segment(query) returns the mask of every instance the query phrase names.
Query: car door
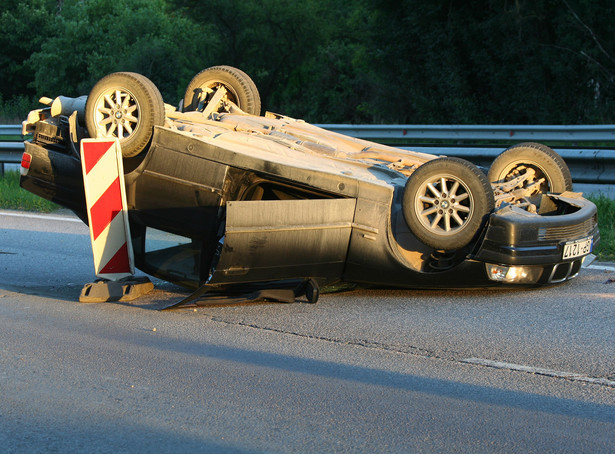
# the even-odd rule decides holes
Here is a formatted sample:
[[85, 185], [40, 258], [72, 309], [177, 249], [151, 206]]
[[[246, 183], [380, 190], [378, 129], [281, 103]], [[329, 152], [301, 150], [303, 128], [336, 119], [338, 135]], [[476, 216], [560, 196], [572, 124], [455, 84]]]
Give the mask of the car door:
[[337, 199], [227, 201], [225, 234], [219, 260], [209, 283], [235, 283], [311, 277], [338, 278], [343, 274], [357, 199], [343, 198]]

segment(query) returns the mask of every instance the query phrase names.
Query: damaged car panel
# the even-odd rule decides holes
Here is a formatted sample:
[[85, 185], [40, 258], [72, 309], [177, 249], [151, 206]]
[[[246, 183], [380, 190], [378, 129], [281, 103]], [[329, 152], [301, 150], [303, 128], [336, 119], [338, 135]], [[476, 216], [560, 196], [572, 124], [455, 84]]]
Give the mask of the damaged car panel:
[[246, 284], [308, 279], [320, 283], [345, 282], [411, 288], [464, 287], [514, 284], [535, 285], [561, 282], [576, 276], [584, 259], [599, 240], [595, 205], [571, 191], [572, 181], [566, 164], [552, 149], [539, 144], [525, 143], [507, 149], [494, 162], [487, 175], [467, 161], [407, 151], [333, 133], [297, 119], [270, 113], [260, 116], [260, 98], [252, 81], [242, 72], [230, 67], [215, 67], [197, 74], [178, 109], [164, 104], [153, 83], [135, 73], [116, 73], [101, 79], [84, 102], [63, 98], [58, 105], [31, 112], [23, 127], [34, 136], [26, 145], [27, 166], [22, 168], [21, 187], [69, 208], [87, 222], [78, 150], [81, 137], [118, 137], [124, 153], [125, 181], [132, 240], [137, 267], [150, 274], [192, 289], [204, 286], [223, 288]]

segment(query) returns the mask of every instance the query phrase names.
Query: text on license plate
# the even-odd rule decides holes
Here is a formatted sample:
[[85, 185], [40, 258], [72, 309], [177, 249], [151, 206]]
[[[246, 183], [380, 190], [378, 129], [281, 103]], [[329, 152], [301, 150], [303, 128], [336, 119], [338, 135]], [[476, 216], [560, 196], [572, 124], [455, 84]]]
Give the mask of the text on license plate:
[[585, 239], [568, 242], [564, 244], [563, 253], [563, 259], [568, 259], [582, 256], [586, 255], [590, 253], [592, 249], [592, 238], [587, 238]]

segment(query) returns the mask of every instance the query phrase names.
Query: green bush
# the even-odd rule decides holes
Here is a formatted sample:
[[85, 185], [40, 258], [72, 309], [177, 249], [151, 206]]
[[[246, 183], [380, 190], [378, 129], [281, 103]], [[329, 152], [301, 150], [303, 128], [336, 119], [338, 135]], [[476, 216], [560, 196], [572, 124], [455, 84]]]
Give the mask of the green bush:
[[591, 201], [595, 203], [598, 209], [598, 222], [600, 230], [600, 234], [601, 238], [600, 243], [595, 249], [593, 253], [601, 260], [606, 261], [611, 261], [615, 260], [615, 200], [609, 198], [603, 195], [596, 197], [588, 197]]
[[29, 111], [42, 107], [37, 100], [26, 96], [17, 96], [8, 100], [4, 100], [1, 93], [0, 95], [0, 124], [19, 124], [26, 118]]

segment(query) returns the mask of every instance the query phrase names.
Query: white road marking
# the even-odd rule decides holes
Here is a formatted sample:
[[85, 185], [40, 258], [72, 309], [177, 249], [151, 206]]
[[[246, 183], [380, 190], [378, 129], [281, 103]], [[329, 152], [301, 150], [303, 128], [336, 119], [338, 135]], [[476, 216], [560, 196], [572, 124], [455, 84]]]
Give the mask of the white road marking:
[[39, 219], [60, 221], [77, 222], [81, 223], [82, 221], [80, 219], [67, 216], [62, 216], [42, 215], [26, 213], [16, 213], [4, 211], [0, 211], [0, 215], [5, 216], [19, 217]]
[[542, 375], [550, 377], [561, 378], [569, 380], [601, 385], [615, 388], [615, 380], [604, 378], [591, 377], [576, 373], [560, 371], [549, 369], [530, 366], [520, 365], [512, 363], [496, 361], [479, 358], [468, 358], [460, 360], [460, 362], [470, 364], [478, 365], [500, 369], [525, 372], [533, 374]]
[[603, 271], [615, 271], [615, 267], [611, 266], [595, 265], [590, 265], [585, 268]]

